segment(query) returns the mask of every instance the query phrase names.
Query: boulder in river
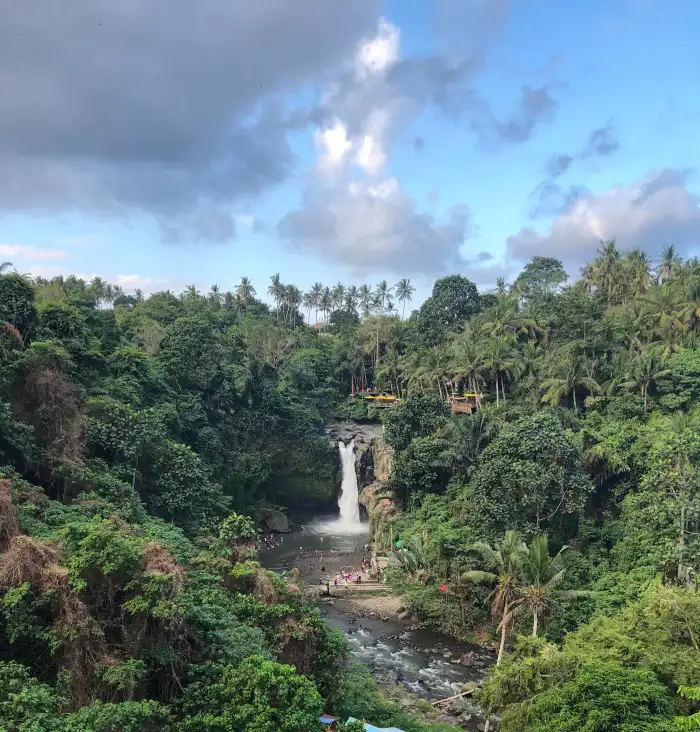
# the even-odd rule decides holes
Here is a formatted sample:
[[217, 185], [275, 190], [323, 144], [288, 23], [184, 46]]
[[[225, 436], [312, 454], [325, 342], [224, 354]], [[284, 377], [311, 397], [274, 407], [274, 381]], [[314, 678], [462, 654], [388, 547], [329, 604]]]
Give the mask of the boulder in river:
[[404, 610], [398, 614], [398, 619], [400, 620], [404, 620], [410, 618], [410, 612], [406, 610]]
[[288, 519], [286, 515], [280, 511], [270, 508], [261, 508], [256, 511], [256, 518], [266, 526], [270, 530], [279, 533], [287, 533], [291, 531]]
[[467, 652], [460, 657], [459, 662], [462, 665], [468, 667], [473, 667], [483, 665], [480, 661], [477, 655], [473, 652]]

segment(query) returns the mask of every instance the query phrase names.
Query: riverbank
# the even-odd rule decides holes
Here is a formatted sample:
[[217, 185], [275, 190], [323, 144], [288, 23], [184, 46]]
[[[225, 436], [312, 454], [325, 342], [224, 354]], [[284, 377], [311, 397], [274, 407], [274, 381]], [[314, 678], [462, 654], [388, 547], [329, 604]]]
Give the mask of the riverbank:
[[343, 571], [357, 573], [368, 554], [363, 549], [368, 536], [364, 533], [345, 535], [337, 532], [338, 525], [332, 517], [317, 517], [306, 524], [303, 530], [286, 535], [280, 544], [260, 554], [261, 561], [267, 568], [290, 575], [296, 568], [301, 583], [317, 590], [320, 612], [328, 624], [344, 634], [354, 659], [369, 670], [386, 695], [408, 711], [435, 721], [442, 721], [476, 732], [483, 720], [477, 705], [468, 698], [455, 699], [436, 710], [429, 703], [458, 694], [467, 686], [480, 683], [494, 656], [488, 650], [471, 645], [423, 628], [418, 618], [405, 613], [401, 599], [393, 594], [389, 585], [365, 582], [360, 585], [352, 583], [347, 588], [330, 583], [330, 597], [326, 593], [325, 577]]

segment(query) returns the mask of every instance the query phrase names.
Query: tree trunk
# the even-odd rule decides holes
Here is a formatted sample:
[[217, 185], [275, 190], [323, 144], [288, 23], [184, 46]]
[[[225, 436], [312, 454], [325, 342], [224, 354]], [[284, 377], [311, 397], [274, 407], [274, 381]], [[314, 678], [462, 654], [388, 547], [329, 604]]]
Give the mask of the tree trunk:
[[504, 606], [502, 623], [501, 628], [501, 636], [498, 654], [497, 658], [496, 665], [500, 665], [504, 651], [507, 634], [507, 624], [506, 619], [508, 614], [509, 608], [509, 604], [506, 602]]
[[538, 613], [536, 610], [533, 614], [533, 627], [532, 636], [536, 638], [538, 631]]
[[575, 386], [573, 390], [573, 396], [574, 410], [576, 413], [577, 409], [576, 392]]
[[499, 405], [499, 385], [498, 374], [496, 377], [496, 388], [497, 404], [497, 408]]

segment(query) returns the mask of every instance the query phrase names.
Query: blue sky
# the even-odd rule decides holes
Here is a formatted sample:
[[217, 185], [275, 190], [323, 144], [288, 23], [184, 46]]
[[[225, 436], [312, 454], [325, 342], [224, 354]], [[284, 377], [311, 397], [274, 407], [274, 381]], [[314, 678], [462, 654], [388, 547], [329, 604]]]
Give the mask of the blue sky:
[[[159, 0], [161, 15], [145, 10], [121, 11], [116, 0], [79, 1], [59, 20], [34, 0], [33, 27], [10, 0], [0, 0], [13, 19], [1, 33], [13, 34], [10, 50], [33, 61], [8, 65], [0, 80], [0, 94], [11, 102], [0, 126], [0, 160], [5, 171], [0, 187], [0, 260], [9, 259], [21, 272], [98, 274], [129, 289], [179, 289], [188, 283], [232, 289], [244, 274], [263, 292], [273, 272], [305, 289], [314, 282], [359, 284], [410, 277], [418, 289], [415, 303], [427, 295], [434, 278], [455, 270], [473, 278], [486, 290], [498, 276], [512, 277], [533, 253], [560, 257], [572, 275], [594, 253], [599, 239], [616, 237], [621, 248], [643, 246], [654, 256], [668, 243], [691, 255], [700, 240], [700, 95], [699, 4], [690, 0], [616, 0], [580, 2], [481, 0], [358, 0], [354, 4], [321, 0], [260, 0], [254, 7], [212, 0], [208, 15], [183, 1], [181, 10]], [[569, 156], [566, 170], [555, 175], [546, 171], [552, 156]], [[67, 23], [61, 40], [44, 34], [59, 21]], [[324, 142], [327, 131], [334, 130], [336, 143]]]

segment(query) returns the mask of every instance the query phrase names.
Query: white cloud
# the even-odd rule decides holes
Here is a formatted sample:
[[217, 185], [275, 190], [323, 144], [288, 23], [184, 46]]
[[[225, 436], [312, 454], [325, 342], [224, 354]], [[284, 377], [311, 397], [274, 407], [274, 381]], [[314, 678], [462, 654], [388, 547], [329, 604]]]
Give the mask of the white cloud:
[[380, 20], [375, 36], [359, 44], [354, 62], [354, 80], [348, 87], [338, 86], [329, 93], [325, 103], [336, 113], [329, 125], [315, 133], [320, 155], [316, 167], [316, 177], [311, 179], [301, 209], [287, 213], [278, 226], [279, 234], [301, 248], [317, 251], [350, 265], [360, 274], [376, 269], [412, 274], [436, 273], [459, 266], [461, 260], [460, 249], [471, 227], [467, 206], [455, 206], [442, 220], [417, 210], [415, 202], [402, 190], [398, 181], [385, 173], [389, 136], [412, 115], [407, 112], [408, 101], [387, 83], [385, 78], [399, 61], [399, 31], [386, 20]]
[[386, 72], [398, 59], [399, 55], [400, 39], [399, 29], [382, 17], [379, 22], [376, 36], [359, 43], [355, 62], [356, 76], [360, 79], [365, 79], [369, 76]]
[[37, 261], [63, 259], [67, 258], [69, 255], [67, 251], [56, 249], [47, 249], [28, 245], [14, 244], [0, 244], [0, 257], [4, 257], [13, 258], [19, 261]]
[[688, 171], [666, 170], [649, 173], [645, 178], [625, 187], [618, 186], [597, 196], [591, 195], [575, 200], [565, 212], [557, 217], [546, 232], [540, 233], [531, 228], [525, 228], [507, 240], [507, 257], [523, 263], [535, 255], [555, 256], [561, 259], [572, 275], [593, 256], [601, 240], [616, 239], [619, 247], [625, 249], [640, 247], [653, 256], [659, 253], [663, 246], [673, 244], [684, 253], [693, 253], [700, 243], [700, 197], [687, 188]]

